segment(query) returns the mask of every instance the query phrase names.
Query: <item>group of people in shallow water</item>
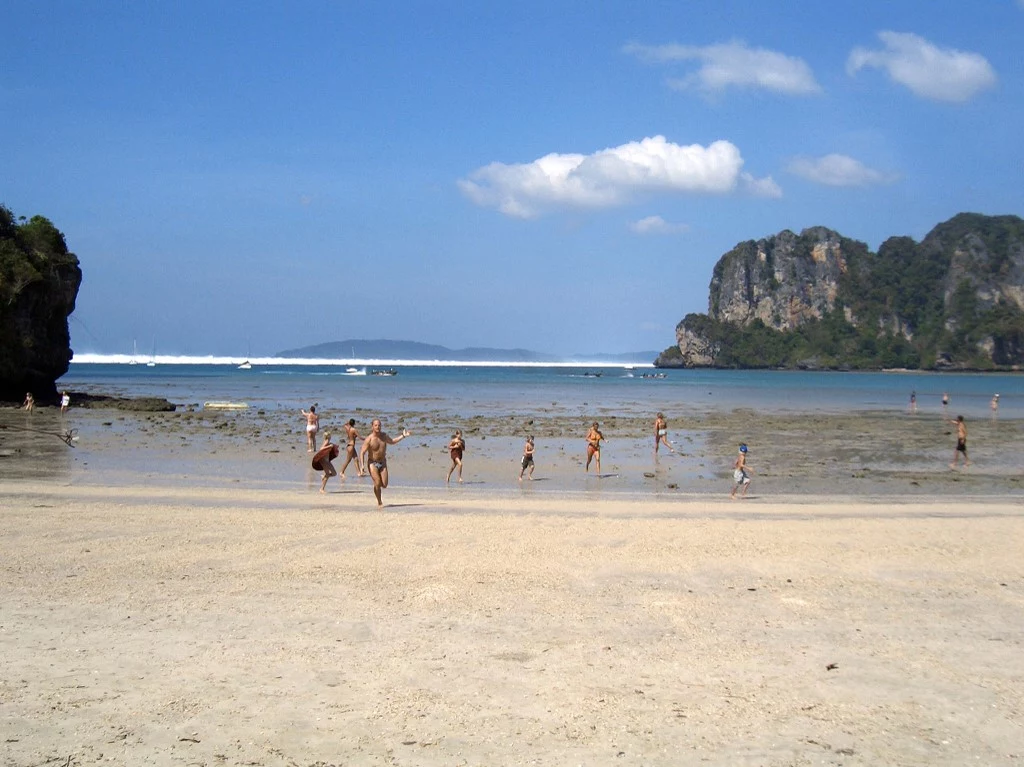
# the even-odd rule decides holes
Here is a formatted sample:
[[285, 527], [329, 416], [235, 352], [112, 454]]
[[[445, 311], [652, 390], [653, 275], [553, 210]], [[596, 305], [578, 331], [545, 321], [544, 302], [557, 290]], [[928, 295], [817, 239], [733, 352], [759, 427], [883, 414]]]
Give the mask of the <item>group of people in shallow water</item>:
[[[387, 448], [412, 435], [407, 429], [394, 439], [383, 431], [380, 419], [373, 419], [370, 432], [357, 454], [356, 444], [360, 437], [355, 427], [355, 420], [351, 419], [343, 425], [346, 433], [345, 461], [340, 470], [341, 481], [345, 480], [345, 471], [353, 460], [359, 477], [369, 474], [378, 506], [382, 506], [382, 491], [388, 487]], [[299, 410], [305, 419], [308, 452], [313, 453], [312, 468], [323, 473], [320, 492], [324, 494], [329, 478], [340, 475], [331, 462], [340, 456], [340, 448], [332, 440], [331, 431], [325, 431], [320, 448], [316, 449], [315, 438], [321, 427], [315, 404], [308, 410]], [[463, 482], [463, 457], [466, 450], [466, 443], [461, 430], [456, 429], [445, 449], [451, 461], [445, 480], [449, 484], [453, 474], [457, 474], [457, 482]], [[600, 430], [598, 422], [593, 422], [586, 435], [586, 458], [585, 471], [589, 473], [590, 465], [595, 463], [597, 476], [601, 477], [601, 445], [606, 439]], [[737, 489], [742, 488], [742, 497], [746, 497], [750, 481], [750, 469], [746, 462], [747, 446], [741, 443], [739, 456], [734, 466], [735, 485], [730, 496], [735, 498]], [[525, 439], [518, 480], [532, 480], [535, 467], [535, 441], [532, 434]], [[658, 412], [654, 422], [654, 451], [656, 455], [662, 445], [675, 454], [675, 449], [667, 436], [667, 422], [663, 413]]]

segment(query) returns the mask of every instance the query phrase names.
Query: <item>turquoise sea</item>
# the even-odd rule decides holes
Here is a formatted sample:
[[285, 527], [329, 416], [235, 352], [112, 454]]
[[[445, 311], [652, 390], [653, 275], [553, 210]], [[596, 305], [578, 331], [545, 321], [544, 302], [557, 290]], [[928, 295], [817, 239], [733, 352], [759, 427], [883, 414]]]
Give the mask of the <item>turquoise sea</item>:
[[[1024, 378], [1018, 374], [972, 373], [677, 370], [660, 371], [647, 367], [549, 367], [541, 366], [377, 363], [365, 369], [396, 369], [397, 376], [347, 375], [345, 364], [305, 364], [268, 360], [243, 371], [234, 364], [161, 363], [154, 366], [107, 363], [73, 363], [57, 387], [71, 390], [131, 397], [154, 396], [185, 405], [216, 401], [240, 401], [265, 410], [293, 409], [319, 402], [334, 409], [387, 412], [415, 409], [419, 402], [427, 409], [463, 416], [528, 414], [539, 409], [568, 413], [675, 410], [709, 412], [745, 408], [767, 413], [846, 413], [860, 411], [906, 411], [913, 391], [921, 410], [940, 409], [943, 392], [950, 396], [950, 411], [972, 419], [989, 414], [992, 395], [1000, 393], [1000, 417], [1024, 418]], [[663, 372], [664, 378], [650, 377]]]

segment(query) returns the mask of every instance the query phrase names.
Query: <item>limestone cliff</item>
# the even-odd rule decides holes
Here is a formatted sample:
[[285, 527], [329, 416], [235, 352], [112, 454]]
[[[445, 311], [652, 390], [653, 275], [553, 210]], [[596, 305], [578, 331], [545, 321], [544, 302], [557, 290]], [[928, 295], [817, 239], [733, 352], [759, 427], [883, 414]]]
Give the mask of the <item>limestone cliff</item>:
[[41, 404], [56, 399], [55, 381], [66, 372], [72, 356], [67, 320], [74, 308], [82, 276], [77, 257], [68, 251], [63, 234], [41, 215], [18, 224], [10, 210], [0, 204], [0, 401], [21, 402], [26, 392], [31, 391]]
[[864, 245], [821, 226], [795, 234], [788, 230], [764, 239], [740, 243], [716, 263], [710, 285], [707, 315], [688, 315], [676, 328], [677, 343], [657, 359], [658, 366], [794, 367], [809, 366], [869, 368], [882, 367], [915, 367], [1012, 368], [1024, 365], [1024, 221], [1017, 217], [962, 214], [934, 228], [920, 244], [907, 237], [889, 238], [875, 254]]

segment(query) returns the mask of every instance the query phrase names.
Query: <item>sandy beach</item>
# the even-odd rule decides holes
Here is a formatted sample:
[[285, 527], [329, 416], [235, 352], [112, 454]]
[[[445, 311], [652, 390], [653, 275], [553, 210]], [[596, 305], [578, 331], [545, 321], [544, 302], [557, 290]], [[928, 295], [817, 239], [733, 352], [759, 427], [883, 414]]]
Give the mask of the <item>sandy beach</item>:
[[[518, 441], [493, 422], [470, 425], [466, 487], [443, 486], [447, 457], [436, 448], [448, 425], [420, 423], [426, 442], [394, 447], [396, 483], [377, 512], [367, 483], [352, 477], [321, 496], [294, 423], [203, 416], [130, 414], [74, 413], [80, 447], [70, 449], [53, 436], [5, 430], [1, 472], [0, 721], [4, 766], [111, 764], [183, 765], [502, 764], [1012, 765], [1024, 763], [1024, 558], [1024, 506], [1014, 492], [1020, 472], [978, 466], [950, 473], [946, 444], [897, 453], [881, 438], [894, 430], [864, 425], [877, 457], [829, 453], [807, 435], [799, 455], [822, 460], [820, 475], [832, 493], [796, 482], [811, 472], [795, 459], [760, 451], [766, 473], [747, 502], [729, 502], [727, 441], [741, 418], [752, 435], [778, 433], [775, 444], [801, 445], [799, 435], [744, 414], [669, 435], [688, 447], [690, 463], [648, 472], [650, 446], [623, 421], [609, 424], [609, 480], [581, 479], [575, 440], [561, 454], [550, 433], [538, 458], [546, 479], [521, 488], [515, 480]], [[994, 431], [1019, 441], [1020, 425], [1010, 422], [978, 426], [971, 437]], [[847, 424], [835, 421], [800, 431], [840, 433]], [[56, 414], [45, 411], [32, 424], [59, 426]]]

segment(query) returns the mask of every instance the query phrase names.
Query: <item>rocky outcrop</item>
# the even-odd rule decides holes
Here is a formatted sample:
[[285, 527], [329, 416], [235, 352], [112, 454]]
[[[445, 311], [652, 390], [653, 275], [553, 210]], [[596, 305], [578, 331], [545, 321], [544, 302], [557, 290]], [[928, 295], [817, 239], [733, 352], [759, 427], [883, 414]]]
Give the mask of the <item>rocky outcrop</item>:
[[810, 360], [823, 367], [1019, 367], [1024, 365], [1024, 221], [1017, 217], [961, 214], [934, 228], [920, 244], [907, 237], [889, 238], [875, 254], [862, 244], [823, 227], [808, 228], [798, 235], [788, 230], [762, 240], [743, 242], [721, 257], [712, 272], [707, 315], [688, 315], [676, 328], [677, 344], [658, 357], [657, 365], [692, 367], [764, 365], [798, 367]]
[[7, 207], [0, 206], [0, 400], [20, 402], [28, 391], [32, 392], [39, 403], [53, 401], [57, 396], [55, 381], [67, 372], [72, 355], [67, 320], [74, 308], [82, 276], [77, 257], [68, 251], [63, 234], [41, 215], [19, 224]]
[[772, 237], [740, 244], [723, 256], [715, 267], [710, 286], [709, 316], [717, 321], [746, 326], [755, 319], [776, 330], [790, 330], [812, 319], [819, 319], [834, 308], [841, 277], [847, 273], [847, 258], [866, 249], [861, 243], [854, 243], [823, 227], [814, 227], [797, 235], [787, 230]]

